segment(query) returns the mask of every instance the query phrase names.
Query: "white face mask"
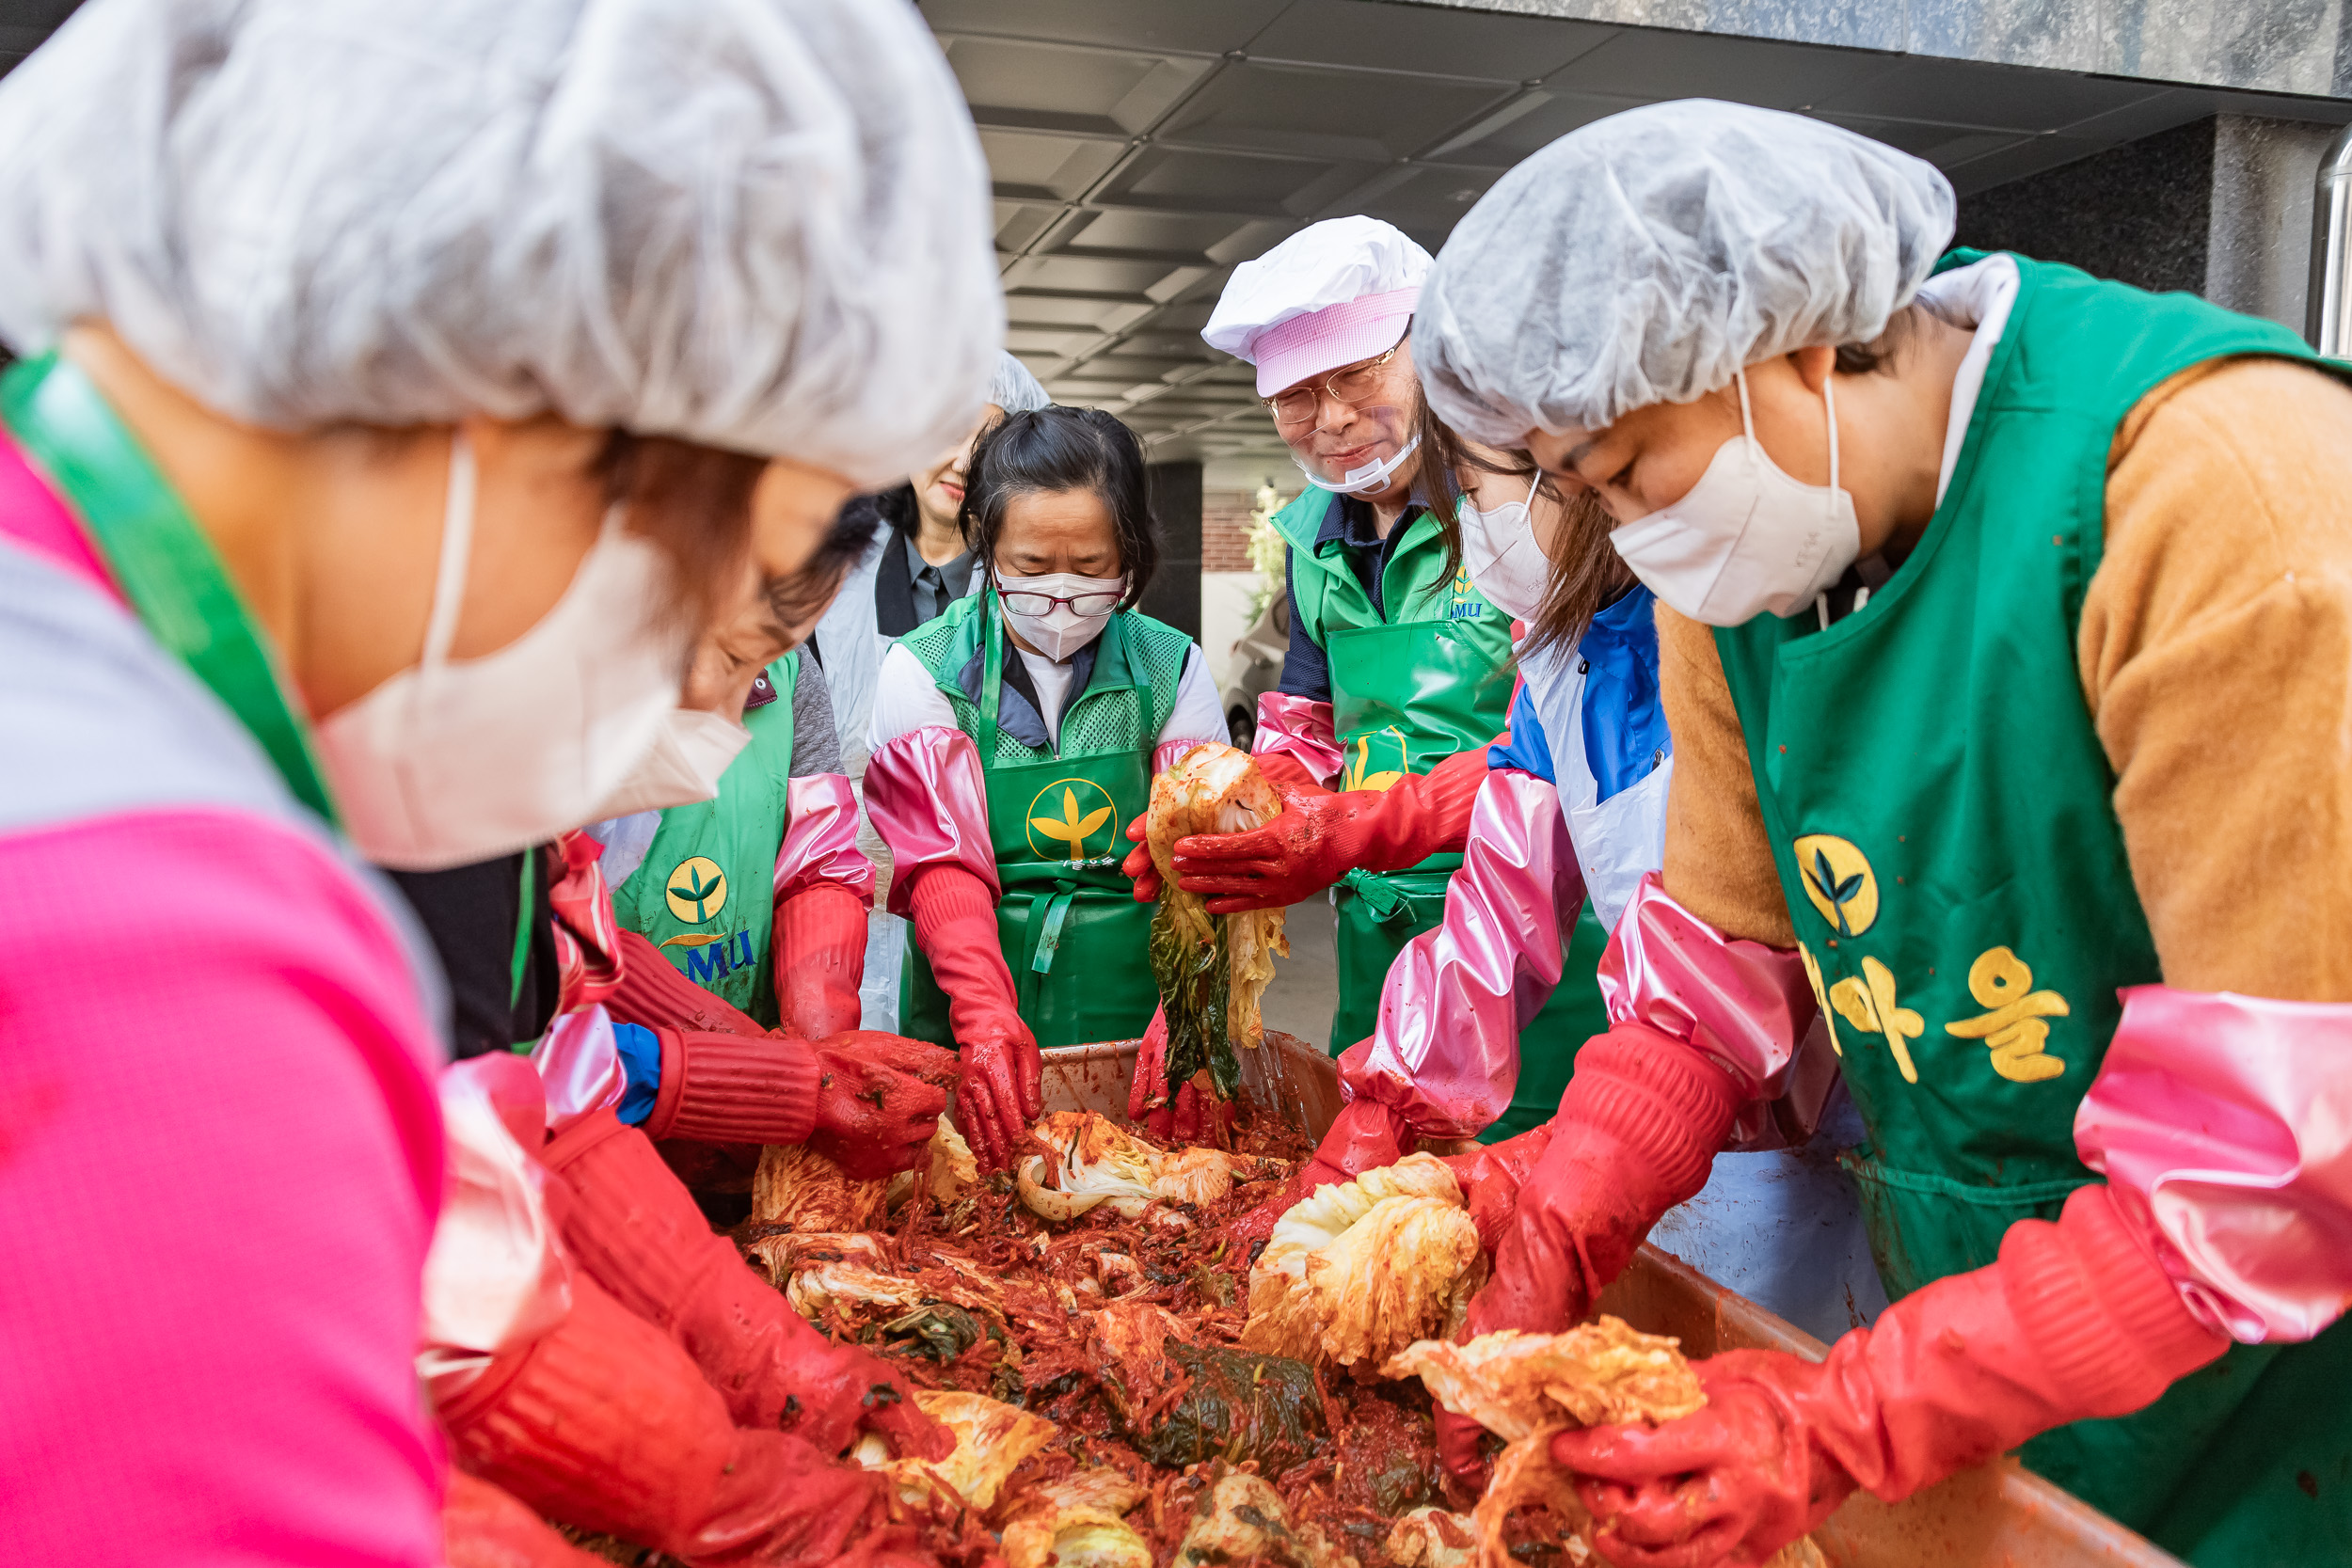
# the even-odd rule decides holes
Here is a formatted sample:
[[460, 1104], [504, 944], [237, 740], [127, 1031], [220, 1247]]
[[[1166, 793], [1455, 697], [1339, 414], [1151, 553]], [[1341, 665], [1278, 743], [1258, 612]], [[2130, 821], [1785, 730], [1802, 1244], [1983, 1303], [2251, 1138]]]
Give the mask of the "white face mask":
[[446, 657], [463, 602], [477, 484], [471, 447], [460, 430], [453, 439], [450, 486], [435, 594], [421, 661], [324, 721], [317, 729], [320, 752], [347, 830], [363, 855], [396, 870], [437, 870], [502, 856], [594, 819], [635, 768], [679, 701], [690, 629], [658, 625], [670, 565], [657, 546], [625, 532], [615, 508], [558, 603], [515, 642], [481, 658], [452, 662]]
[[1672, 609], [1708, 625], [1735, 627], [1766, 611], [1785, 617], [1800, 611], [1837, 580], [1859, 555], [1858, 527], [1851, 496], [1838, 485], [1838, 445], [1832, 380], [1823, 384], [1829, 431], [1829, 484], [1804, 485], [1779, 467], [1755, 438], [1744, 373], [1737, 377], [1743, 428], [1740, 436], [1724, 442], [1696, 483], [1681, 499], [1612, 531], [1612, 544], [1634, 574]]
[[[1098, 579], [1066, 572], [1028, 577], [998, 576], [996, 583], [1007, 625], [1034, 648], [1057, 664], [1068, 660], [1098, 637], [1126, 591], [1124, 576]], [[1015, 609], [1023, 594], [1039, 595], [1057, 601], [1041, 612], [1033, 608]]]
[[711, 800], [717, 796], [721, 778], [752, 738], [748, 729], [720, 714], [699, 709], [674, 708], [664, 716], [652, 747], [612, 797], [604, 801], [593, 815], [598, 820]]
[[1526, 499], [1483, 513], [1466, 495], [1458, 506], [1464, 566], [1482, 594], [1514, 620], [1534, 622], [1542, 607], [1551, 567], [1533, 534], [1530, 508], [1540, 476]]
[[1325, 478], [1294, 453], [1294, 463], [1311, 482], [1322, 488], [1343, 494], [1361, 494], [1380, 491], [1390, 485], [1392, 476], [1412, 457], [1421, 442], [1417, 433], [1392, 455], [1350, 469], [1339, 480]]
[[[1355, 443], [1375, 449], [1391, 449], [1390, 456], [1376, 457], [1343, 471], [1337, 477], [1327, 477], [1327, 463], [1311, 451], [1302, 454], [1298, 442], [1290, 443], [1293, 461], [1308, 480], [1320, 488], [1343, 494], [1368, 494], [1381, 491], [1392, 484], [1395, 474], [1413, 458], [1421, 440], [1405, 410], [1384, 404], [1351, 408], [1339, 430], [1365, 429], [1372, 433], [1371, 441]], [[1311, 447], [1327, 433], [1320, 427], [1298, 439]]]

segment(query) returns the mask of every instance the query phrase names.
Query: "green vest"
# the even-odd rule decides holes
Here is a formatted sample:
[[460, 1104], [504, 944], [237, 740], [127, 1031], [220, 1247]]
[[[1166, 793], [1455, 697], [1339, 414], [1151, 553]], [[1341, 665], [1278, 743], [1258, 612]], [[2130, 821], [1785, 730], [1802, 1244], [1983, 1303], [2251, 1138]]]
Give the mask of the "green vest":
[[[1491, 741], [1506, 725], [1515, 675], [1507, 617], [1485, 598], [1459, 566], [1449, 575], [1440, 530], [1425, 511], [1398, 525], [1405, 530], [1381, 574], [1382, 608], [1375, 608], [1341, 542], [1315, 543], [1336, 497], [1311, 486], [1273, 517], [1291, 547], [1291, 587], [1298, 626], [1327, 655], [1333, 695], [1334, 730], [1344, 757], [1339, 789], [1387, 789], [1406, 773], [1423, 773], [1451, 754]], [[1352, 870], [1333, 892], [1340, 987], [1327, 1050], [1335, 1056], [1373, 1032], [1385, 976], [1406, 942], [1441, 922], [1448, 881], [1463, 857], [1443, 853], [1393, 875]], [[1576, 1046], [1607, 1026], [1592, 972], [1606, 935], [1588, 912], [1578, 925], [1571, 965], [1542, 1013], [1521, 1033], [1521, 1075], [1512, 1108], [1486, 1134], [1504, 1137], [1549, 1118], [1565, 1084]]]
[[797, 655], [787, 655], [767, 668], [778, 698], [744, 715], [752, 739], [722, 776], [715, 800], [666, 809], [643, 863], [613, 893], [618, 925], [644, 935], [690, 979], [771, 1029], [779, 1024], [772, 947], [773, 878], [787, 822]]
[[[2120, 421], [2143, 396], [2178, 371], [2227, 355], [2311, 356], [2292, 333], [2180, 294], [2154, 295], [2021, 259], [2022, 287], [1979, 392], [1947, 490], [1916, 550], [1862, 610], [1822, 631], [1811, 616], [1763, 617], [1716, 634], [1785, 895], [1870, 1141], [1851, 1157], [1888, 1296], [1991, 1262], [2011, 1223], [2056, 1216], [2068, 1192], [2096, 1178], [2076, 1159], [2072, 1124], [2121, 1014], [2117, 989], [2162, 979], [2111, 798], [2115, 781], [2083, 698], [2074, 655], [2082, 594], [2102, 559], [2107, 452]], [[2342, 1323], [2306, 1346], [2240, 1346], [2134, 1417], [2063, 1427], [2025, 1446], [2031, 1466], [2203, 1568], [2342, 1560], [2352, 1526], [2352, 1339]]]
[[[1158, 1002], [1147, 949], [1152, 906], [1138, 903], [1119, 866], [1129, 847], [1123, 830], [1149, 806], [1152, 752], [1172, 712], [1191, 638], [1129, 609], [1114, 612], [1098, 640], [1092, 675], [1060, 718], [1058, 747], [1028, 747], [996, 724], [1004, 661], [1012, 657], [992, 591], [963, 598], [902, 640], [946, 697], [960, 729], [974, 737], [981, 757], [993, 848], [1003, 895], [997, 906], [998, 933], [1023, 1020], [1045, 1048], [1139, 1037]], [[925, 955], [910, 945], [901, 984], [901, 1029], [911, 1037], [955, 1048], [948, 1006]], [[966, 696], [958, 679], [977, 655], [983, 662], [982, 703]]]
[[1449, 755], [1493, 739], [1506, 722], [1513, 684], [1509, 619], [1485, 599], [1462, 568], [1449, 574], [1438, 522], [1424, 511], [1399, 524], [1406, 531], [1381, 574], [1383, 614], [1357, 577], [1346, 547], [1336, 540], [1317, 547], [1315, 538], [1336, 497], [1311, 486], [1271, 519], [1291, 546], [1291, 588], [1299, 627], [1327, 656], [1331, 673], [1335, 732], [1344, 753], [1341, 789], [1386, 789], [1406, 773], [1423, 773]]

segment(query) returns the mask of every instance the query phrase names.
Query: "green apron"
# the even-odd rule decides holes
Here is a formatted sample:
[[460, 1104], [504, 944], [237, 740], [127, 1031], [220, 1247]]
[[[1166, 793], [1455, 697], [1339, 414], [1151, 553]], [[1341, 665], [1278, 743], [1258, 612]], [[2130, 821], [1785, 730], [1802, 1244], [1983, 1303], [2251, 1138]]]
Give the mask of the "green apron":
[[340, 824], [312, 745], [306, 714], [264, 634], [255, 626], [211, 543], [165, 478], [84, 372], [54, 352], [11, 367], [0, 380], [0, 418], [35, 463], [72, 503], [100, 557], [144, 626], [230, 709], [258, 742], [293, 796], [331, 826]]
[[[903, 641], [937, 681], [981, 756], [993, 851], [1003, 894], [996, 910], [1000, 944], [1015, 984], [1020, 1016], [1044, 1048], [1139, 1037], [1159, 1001], [1147, 953], [1152, 906], [1137, 903], [1120, 865], [1127, 850], [1124, 827], [1149, 806], [1152, 750], [1172, 708], [1190, 638], [1132, 610], [1116, 611], [1101, 634], [1089, 683], [1061, 717], [1059, 748], [1031, 748], [1003, 732], [998, 721], [1006, 643], [993, 589], [961, 601]], [[954, 1048], [947, 1000], [923, 953], [910, 943], [901, 987], [901, 1030], [913, 1037]], [[970, 700], [956, 680], [977, 645], [984, 657], [978, 703]]]
[[[2115, 782], [2083, 698], [2074, 653], [2082, 594], [2102, 558], [2106, 457], [2117, 424], [2144, 394], [2179, 371], [2229, 354], [2311, 357], [2293, 334], [2178, 294], [2153, 296], [2063, 267], [2021, 261], [2022, 289], [1988, 370], [1947, 493], [1916, 551], [1861, 610], [1829, 627], [1768, 615], [1716, 634], [1786, 897], [1869, 1138], [1851, 1158], [1887, 1295], [1993, 1262], [2006, 1228], [2022, 1218], [2055, 1218], [2067, 1194], [2096, 1177], [2076, 1160], [2072, 1125], [2120, 1016], [2118, 988], [2162, 979], [2111, 798]], [[2239, 1346], [2135, 1416], [2060, 1428], [2024, 1446], [2030, 1466], [2202, 1568], [2342, 1561], [2352, 1547], [2352, 1324], [2340, 1323], [2308, 1345]]]
[[[1343, 755], [1338, 789], [1388, 789], [1407, 773], [1422, 773], [1458, 752], [1488, 743], [1505, 728], [1513, 685], [1509, 624], [1457, 566], [1449, 578], [1441, 531], [1425, 511], [1399, 521], [1406, 533], [1391, 552], [1381, 578], [1383, 613], [1361, 585], [1344, 546], [1334, 540], [1318, 549], [1315, 539], [1337, 497], [1311, 486], [1273, 519], [1292, 547], [1292, 590], [1299, 625], [1326, 656], [1331, 680], [1334, 732]], [[1463, 857], [1440, 853], [1399, 873], [1351, 872], [1331, 891], [1337, 916], [1338, 1002], [1327, 1048], [1335, 1056], [1374, 1032], [1383, 983], [1395, 958], [1411, 939], [1441, 923], [1448, 879]], [[1555, 1110], [1577, 1048], [1608, 1026], [1593, 973], [1606, 935], [1587, 913], [1563, 982], [1520, 1038], [1521, 1074], [1511, 1109], [1488, 1134], [1499, 1138], [1548, 1118]]]
[[771, 1029], [779, 1025], [772, 947], [773, 876], [787, 825], [797, 656], [789, 654], [767, 667], [778, 697], [743, 716], [752, 738], [722, 775], [715, 799], [667, 809], [641, 863], [612, 893], [617, 924], [646, 938], [688, 978]]

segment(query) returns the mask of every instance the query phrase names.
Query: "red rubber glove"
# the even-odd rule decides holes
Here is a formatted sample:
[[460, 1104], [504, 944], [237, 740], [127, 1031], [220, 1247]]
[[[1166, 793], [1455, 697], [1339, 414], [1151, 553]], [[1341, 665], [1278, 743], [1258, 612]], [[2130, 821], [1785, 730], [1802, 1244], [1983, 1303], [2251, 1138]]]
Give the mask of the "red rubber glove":
[[760, 1024], [721, 998], [688, 980], [645, 937], [634, 931], [621, 930], [617, 948], [623, 974], [617, 988], [603, 1004], [614, 1021], [679, 1032], [720, 1032], [759, 1037], [767, 1032]]
[[1131, 1081], [1128, 1112], [1131, 1123], [1143, 1128], [1149, 1137], [1166, 1143], [1198, 1145], [1209, 1137], [1219, 1117], [1230, 1126], [1237, 1116], [1237, 1107], [1201, 1093], [1200, 1075], [1179, 1086], [1172, 1100], [1168, 1097], [1165, 1084], [1168, 1037], [1164, 1006], [1157, 1007], [1140, 1041]]
[[796, 1145], [806, 1141], [816, 1127], [821, 1069], [815, 1049], [806, 1041], [761, 1032], [682, 1031], [658, 1026], [653, 1031], [660, 1044], [661, 1074], [655, 1102], [643, 1126], [647, 1137], [730, 1145]]
[[950, 1022], [964, 1069], [957, 1090], [958, 1122], [982, 1172], [1009, 1168], [1031, 1124], [1041, 1115], [1041, 1058], [1033, 1034], [1019, 1017], [1013, 982], [1002, 952], [993, 896], [983, 879], [960, 865], [938, 863], [921, 869], [909, 893], [915, 938], [949, 1004]]
[[815, 1129], [807, 1140], [808, 1147], [834, 1161], [852, 1180], [873, 1180], [921, 1167], [960, 1070], [955, 1054], [937, 1047], [882, 1032], [852, 1031], [818, 1042], [815, 1049], [820, 1067]]
[[888, 1523], [887, 1481], [881, 1475], [838, 1465], [797, 1435], [736, 1427], [719, 1395], [662, 1331], [628, 1311], [588, 1276], [574, 1273], [571, 1308], [563, 1322], [538, 1340], [499, 1356], [469, 1385], [438, 1403], [456, 1463], [548, 1517], [578, 1528], [616, 1535], [694, 1563], [757, 1562], [793, 1568], [819, 1568], [858, 1545], [883, 1551], [912, 1547], [912, 1532]]
[[1516, 1214], [1520, 1190], [1550, 1145], [1553, 1125], [1547, 1122], [1504, 1141], [1482, 1147], [1470, 1154], [1443, 1157], [1462, 1188], [1483, 1246], [1489, 1255], [1495, 1253]]
[[1237, 1244], [1253, 1244], [1269, 1237], [1275, 1223], [1289, 1210], [1325, 1185], [1346, 1183], [1366, 1171], [1394, 1164], [1413, 1148], [1417, 1134], [1396, 1111], [1360, 1096], [1343, 1107], [1308, 1162], [1297, 1169], [1277, 1196], [1236, 1221], [1227, 1229]]
[[866, 905], [854, 892], [837, 882], [818, 882], [806, 887], [776, 907], [772, 938], [775, 996], [784, 1032], [814, 1041], [859, 1028], [863, 1017], [860, 993], [867, 928]]
[[520, 1501], [492, 1484], [461, 1471], [451, 1471], [442, 1512], [445, 1568], [603, 1568], [606, 1560], [593, 1557], [573, 1546]]
[[1252, 752], [1252, 760], [1262, 774], [1288, 802], [1295, 793], [1332, 793], [1322, 780], [1309, 771], [1308, 766], [1287, 751]]
[[2084, 1186], [2070, 1196], [2058, 1222], [2022, 1221], [2008, 1229], [1994, 1265], [1940, 1280], [1893, 1305], [1873, 1326], [1844, 1335], [1820, 1365], [1783, 1353], [1744, 1351], [1715, 1356], [1695, 1367], [1709, 1400], [1705, 1410], [1659, 1426], [1599, 1427], [1555, 1437], [1553, 1458], [1578, 1474], [1578, 1492], [1597, 1519], [1596, 1547], [1622, 1568], [1693, 1568], [1721, 1561], [1755, 1563], [1817, 1526], [1858, 1485], [1891, 1503], [2062, 1423], [2128, 1414], [2151, 1403], [2174, 1381], [2217, 1358], [2230, 1341], [2199, 1323], [2106, 1187]]
[[1221, 914], [1291, 906], [1330, 886], [1354, 867], [1384, 873], [1405, 869], [1435, 854], [1462, 849], [1474, 800], [1487, 772], [1487, 749], [1482, 746], [1451, 755], [1426, 775], [1406, 775], [1389, 789], [1291, 795], [1281, 815], [1258, 828], [1238, 833], [1189, 835], [1173, 846], [1174, 869], [1184, 891], [1205, 897], [1209, 913]]
[[1627, 1022], [1585, 1043], [1545, 1148], [1519, 1190], [1517, 1210], [1496, 1250], [1494, 1275], [1470, 1306], [1467, 1326], [1473, 1335], [1506, 1328], [1558, 1333], [1588, 1317], [1594, 1298], [1623, 1268], [1659, 1216], [1701, 1190], [1743, 1095], [1734, 1077], [1696, 1050], [1639, 1022]]
[[[1700, 1191], [1742, 1098], [1740, 1086], [1728, 1073], [1693, 1049], [1644, 1024], [1629, 1021], [1586, 1042], [1554, 1119], [1518, 1139], [1506, 1164], [1499, 1147], [1470, 1160], [1489, 1159], [1481, 1240], [1499, 1223], [1492, 1277], [1470, 1306], [1463, 1339], [1504, 1328], [1558, 1333], [1588, 1317], [1598, 1291], [1618, 1275], [1660, 1215]], [[1460, 1484], [1483, 1487], [1486, 1467], [1476, 1422], [1438, 1410], [1436, 1438], [1442, 1464]], [[1506, 1221], [1496, 1211], [1506, 1202], [1514, 1211]], [[1482, 1198], [1473, 1191], [1473, 1216]]]
[[788, 1431], [823, 1454], [838, 1453], [864, 1429], [880, 1433], [903, 1456], [942, 1458], [953, 1440], [909, 1401], [910, 1388], [887, 1364], [854, 1346], [835, 1345], [811, 1326], [711, 1228], [687, 1190], [644, 1135], [603, 1112], [580, 1118], [547, 1145], [540, 1158], [556, 1179], [548, 1185], [566, 1251], [632, 1315], [668, 1333], [723, 1400], [733, 1422], [748, 1428]]
[[[1303, 766], [1282, 753], [1264, 753], [1253, 758], [1286, 809], [1334, 798], [1332, 792], [1306, 775]], [[1137, 902], [1156, 902], [1164, 886], [1147, 843], [1148, 812], [1137, 816], [1126, 828], [1126, 835], [1136, 847], [1122, 862], [1120, 870], [1135, 882], [1135, 896]]]

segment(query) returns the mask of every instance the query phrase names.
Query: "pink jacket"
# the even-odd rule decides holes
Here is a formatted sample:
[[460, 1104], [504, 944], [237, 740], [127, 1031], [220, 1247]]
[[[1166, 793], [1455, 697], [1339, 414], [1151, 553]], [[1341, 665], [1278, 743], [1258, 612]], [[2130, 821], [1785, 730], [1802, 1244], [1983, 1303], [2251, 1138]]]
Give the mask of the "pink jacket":
[[10, 765], [0, 768], [0, 1245], [12, 1283], [0, 1292], [0, 1508], [12, 1560], [84, 1565], [423, 1564], [440, 1561], [441, 1455], [416, 1385], [421, 1271], [442, 1192], [444, 1146], [432, 1076], [439, 1051], [406, 927], [342, 846], [294, 805], [244, 730], [123, 609], [69, 515], [11, 445], [0, 437], [0, 708], [10, 713]]

